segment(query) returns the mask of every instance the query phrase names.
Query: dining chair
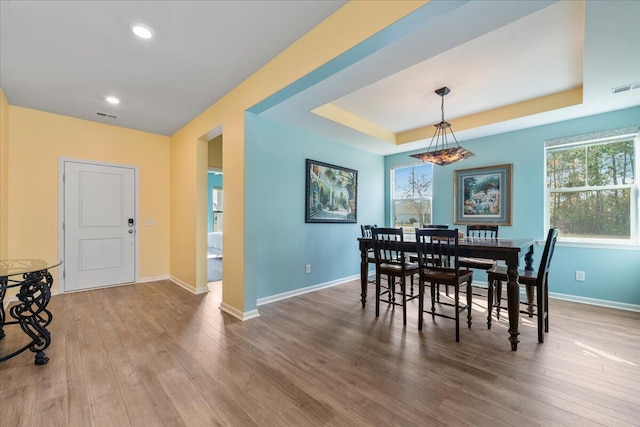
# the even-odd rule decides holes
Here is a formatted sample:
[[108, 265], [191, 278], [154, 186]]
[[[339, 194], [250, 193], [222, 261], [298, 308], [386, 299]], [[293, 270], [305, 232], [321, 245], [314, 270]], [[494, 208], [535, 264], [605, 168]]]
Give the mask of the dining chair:
[[[467, 228], [466, 237], [471, 239], [475, 238], [490, 239], [494, 239], [498, 238], [499, 225], [468, 225]], [[460, 260], [460, 266], [466, 268], [489, 270], [494, 267], [496, 261], [486, 259], [462, 257]]]
[[[428, 228], [422, 229], [416, 229], [416, 242], [418, 258], [419, 280], [419, 312], [418, 329], [422, 331], [424, 313], [431, 314], [433, 319], [437, 316], [455, 320], [456, 341], [459, 341], [459, 334], [460, 313], [466, 311], [468, 327], [471, 327], [472, 319], [471, 315], [472, 299], [471, 283], [472, 279], [472, 270], [459, 269], [459, 244], [458, 229], [451, 230]], [[452, 307], [454, 312], [453, 316], [444, 311], [436, 311], [436, 292], [440, 284], [453, 287], [454, 291], [453, 302], [440, 301], [437, 306], [447, 306]], [[427, 282], [430, 283], [431, 299], [431, 310], [424, 310], [424, 289]], [[460, 303], [460, 288], [464, 285], [466, 289], [466, 304]], [[437, 259], [449, 258], [450, 262], [448, 265], [438, 264]]]
[[375, 225], [361, 225], [361, 233], [363, 238], [372, 238], [372, 234], [371, 231], [372, 229], [377, 227], [377, 225], [373, 224]]
[[[413, 276], [418, 273], [418, 264], [408, 260], [402, 244], [404, 240], [404, 236], [402, 228], [372, 228], [372, 233], [374, 252], [376, 263], [376, 317], [379, 317], [380, 305], [380, 301], [386, 302], [392, 305], [402, 305], [403, 311], [403, 324], [406, 325], [406, 319], [407, 301], [418, 296], [407, 298], [406, 285], [406, 278], [410, 277], [413, 283]], [[398, 304], [395, 299], [395, 282], [397, 277], [399, 279], [400, 291], [402, 298], [402, 303]], [[382, 293], [382, 275], [387, 277], [388, 288]], [[387, 299], [382, 301], [382, 298], [386, 293]]]
[[[378, 226], [374, 224], [372, 225], [360, 225], [361, 231], [361, 237], [371, 239], [372, 235], [371, 230]], [[375, 257], [373, 248], [367, 250], [367, 260], [369, 264], [373, 264], [375, 267]], [[368, 280], [369, 283], [375, 283], [375, 280]]]
[[[467, 225], [466, 237], [470, 239], [478, 238], [483, 239], [498, 239], [499, 225]], [[487, 271], [493, 268], [496, 264], [495, 260], [487, 259], [462, 257], [460, 260], [460, 267], [467, 269], [475, 269]], [[472, 285], [472, 289], [485, 289], [487, 292], [487, 326], [489, 330], [491, 327], [491, 308], [494, 303], [494, 294], [493, 289], [490, 285], [487, 289], [483, 286], [478, 286]], [[475, 293], [474, 296], [484, 296], [483, 294]]]
[[[519, 284], [525, 286], [527, 290], [527, 301], [520, 304], [527, 304], [527, 310], [520, 310], [521, 313], [527, 314], [531, 317], [537, 315], [538, 339], [539, 344], [544, 342], [544, 332], [549, 332], [548, 291], [548, 276], [550, 265], [558, 235], [558, 229], [551, 228], [548, 233], [538, 271], [518, 270], [518, 280]], [[500, 314], [501, 304], [502, 282], [508, 281], [507, 271], [506, 267], [501, 266], [497, 266], [488, 271], [488, 278], [490, 287], [495, 286], [496, 294], [496, 306], [497, 316], [499, 319]], [[533, 293], [535, 293], [536, 299], [535, 305], [533, 302]]]
[[[449, 229], [449, 224], [422, 224], [421, 228]], [[448, 263], [448, 258], [446, 257], [443, 259], [439, 257], [435, 261], [440, 265], [441, 265], [443, 261]], [[439, 303], [440, 292], [439, 294], [439, 286], [436, 290], [436, 298]], [[445, 292], [448, 297], [449, 295], [449, 291], [448, 287], [445, 287]], [[417, 260], [417, 255], [415, 259]]]

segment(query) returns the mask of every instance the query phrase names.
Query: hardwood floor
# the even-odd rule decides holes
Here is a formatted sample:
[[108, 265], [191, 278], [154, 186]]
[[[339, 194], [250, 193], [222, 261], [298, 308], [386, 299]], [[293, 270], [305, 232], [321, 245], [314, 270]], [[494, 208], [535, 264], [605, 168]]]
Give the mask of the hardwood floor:
[[[551, 329], [544, 344], [538, 344], [535, 319], [522, 319], [519, 350], [511, 352], [504, 317], [487, 330], [483, 298], [475, 298], [473, 328], [461, 327], [461, 342], [455, 343], [454, 321], [426, 316], [423, 333], [417, 331], [417, 299], [410, 302], [407, 327], [402, 326], [402, 309], [382, 305], [380, 317], [375, 319], [373, 300], [362, 310], [356, 281], [258, 307], [262, 316], [243, 323], [219, 311], [220, 284], [212, 286], [212, 293], [195, 296], [166, 281], [60, 295], [53, 298], [49, 306], [54, 315], [48, 365], [36, 366], [30, 351], [0, 364], [0, 426], [233, 426], [482, 425], [608, 426], [640, 425], [640, 314], [554, 300], [550, 302]], [[9, 325], [0, 346], [0, 355], [22, 342], [22, 331]], [[370, 284], [370, 299], [375, 292]]]

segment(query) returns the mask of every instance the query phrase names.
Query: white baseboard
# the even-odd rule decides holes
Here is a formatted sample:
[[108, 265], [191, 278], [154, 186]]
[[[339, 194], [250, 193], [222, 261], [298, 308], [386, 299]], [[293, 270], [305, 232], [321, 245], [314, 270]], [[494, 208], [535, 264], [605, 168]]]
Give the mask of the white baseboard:
[[219, 305], [220, 310], [242, 321], [248, 320], [260, 316], [260, 315], [257, 309], [246, 312], [243, 312], [221, 301], [220, 306]]
[[257, 306], [258, 306], [293, 297], [307, 293], [342, 284], [346, 282], [352, 281], [360, 278], [360, 274], [324, 283], [290, 291], [263, 298], [259, 298], [257, 301]]
[[575, 302], [592, 305], [610, 308], [625, 310], [629, 311], [640, 312], [640, 305], [619, 302], [585, 297], [576, 296], [572, 295], [549, 292], [549, 297], [551, 298], [573, 302]]
[[208, 287], [202, 288], [197, 288], [195, 289], [186, 283], [179, 279], [173, 276], [169, 276], [169, 280], [179, 286], [193, 294], [197, 295], [206, 293], [209, 292]]
[[152, 276], [140, 278], [135, 282], [138, 283], [146, 283], [156, 281], [166, 280], [170, 280], [170, 276], [168, 275], [162, 275], [160, 276]]
[[[257, 309], [247, 312], [243, 312], [223, 302], [221, 302], [219, 307], [221, 311], [225, 312], [238, 319], [242, 321], [248, 320], [257, 317], [260, 315]], [[210, 290], [208, 288], [195, 289], [190, 286], [186, 283], [179, 279], [171, 275], [169, 278], [170, 281], [191, 293], [197, 295], [206, 293]]]

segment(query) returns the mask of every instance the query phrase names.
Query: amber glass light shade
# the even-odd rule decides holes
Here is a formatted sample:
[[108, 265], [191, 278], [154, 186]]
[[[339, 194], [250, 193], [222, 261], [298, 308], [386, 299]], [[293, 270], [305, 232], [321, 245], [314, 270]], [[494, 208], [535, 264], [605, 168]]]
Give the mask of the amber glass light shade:
[[423, 153], [411, 155], [411, 156], [420, 160], [438, 165], [448, 165], [468, 158], [474, 156], [473, 153], [460, 146], [431, 151]]
[[[427, 152], [411, 155], [410, 156], [418, 159], [424, 162], [428, 162], [438, 165], [446, 165], [472, 157], [473, 153], [460, 146], [451, 128], [451, 124], [444, 120], [444, 96], [450, 92], [446, 86], [435, 91], [441, 98], [441, 104], [442, 118], [441, 122], [435, 125], [436, 131], [429, 145]], [[449, 133], [456, 145], [448, 147], [449, 143], [448, 137]]]

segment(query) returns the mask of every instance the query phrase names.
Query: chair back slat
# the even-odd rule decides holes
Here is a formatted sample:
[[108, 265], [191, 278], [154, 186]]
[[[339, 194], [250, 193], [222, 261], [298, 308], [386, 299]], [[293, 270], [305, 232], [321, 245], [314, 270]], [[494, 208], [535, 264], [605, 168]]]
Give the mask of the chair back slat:
[[467, 237], [484, 238], [498, 238], [498, 234], [499, 226], [497, 225], [467, 225]]
[[544, 283], [543, 279], [546, 283], [547, 279], [551, 260], [553, 256], [554, 251], [556, 242], [558, 237], [558, 229], [554, 228], [550, 228], [548, 233], [539, 268], [537, 274], [537, 279], [536, 281], [539, 289], [543, 289], [540, 286]]
[[371, 231], [372, 229], [377, 227], [377, 225], [373, 224], [375, 225], [361, 225], [361, 234], [363, 238], [372, 238], [372, 234]]
[[448, 229], [450, 225], [446, 224], [422, 224], [421, 228], [429, 228], [444, 229]]
[[[452, 230], [436, 228], [422, 228], [415, 230], [416, 236], [417, 250], [419, 267], [421, 271], [425, 268], [438, 267], [442, 265], [448, 265], [455, 266], [456, 272], [459, 267], [458, 254], [459, 250], [458, 229]], [[450, 260], [443, 262], [437, 260]]]
[[371, 229], [375, 257], [377, 263], [387, 263], [391, 264], [396, 263], [403, 263], [405, 259], [405, 252], [403, 247], [396, 244], [396, 242], [404, 242], [402, 228], [373, 228]]

